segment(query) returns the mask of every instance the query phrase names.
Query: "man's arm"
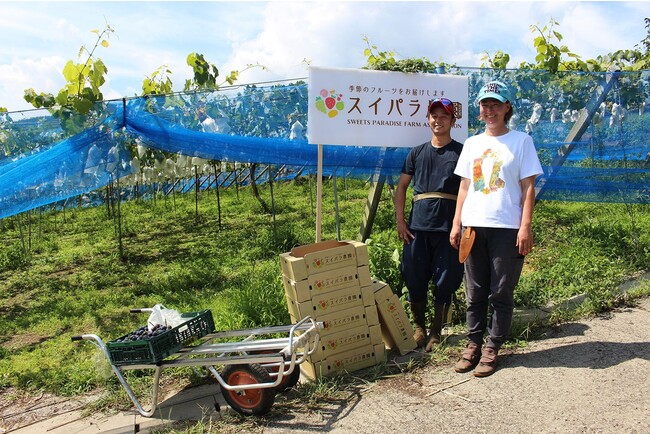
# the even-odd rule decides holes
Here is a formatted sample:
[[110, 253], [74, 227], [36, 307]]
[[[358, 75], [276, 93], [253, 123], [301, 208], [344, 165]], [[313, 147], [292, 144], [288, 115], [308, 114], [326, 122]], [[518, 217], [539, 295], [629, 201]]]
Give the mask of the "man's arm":
[[455, 249], [459, 248], [460, 239], [462, 234], [461, 219], [462, 208], [467, 195], [470, 184], [470, 179], [466, 178], [461, 178], [461, 181], [458, 193], [454, 218], [452, 228], [450, 234], [450, 243]]
[[411, 240], [415, 238], [413, 234], [409, 230], [405, 220], [405, 205], [407, 189], [413, 176], [403, 173], [400, 176], [393, 199], [396, 215], [396, 222], [398, 235], [399, 239], [408, 244]]

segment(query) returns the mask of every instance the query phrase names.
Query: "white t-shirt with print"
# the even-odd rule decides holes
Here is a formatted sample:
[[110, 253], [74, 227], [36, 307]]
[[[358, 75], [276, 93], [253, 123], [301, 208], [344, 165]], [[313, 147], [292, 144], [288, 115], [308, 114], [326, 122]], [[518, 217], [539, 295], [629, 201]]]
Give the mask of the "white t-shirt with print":
[[471, 181], [467, 196], [463, 205], [461, 220], [463, 226], [506, 228], [516, 229], [520, 227], [522, 212], [522, 192], [519, 180], [535, 175], [541, 175], [543, 171], [531, 137], [523, 132], [511, 131], [495, 138], [484, 133], [467, 138], [454, 173]]

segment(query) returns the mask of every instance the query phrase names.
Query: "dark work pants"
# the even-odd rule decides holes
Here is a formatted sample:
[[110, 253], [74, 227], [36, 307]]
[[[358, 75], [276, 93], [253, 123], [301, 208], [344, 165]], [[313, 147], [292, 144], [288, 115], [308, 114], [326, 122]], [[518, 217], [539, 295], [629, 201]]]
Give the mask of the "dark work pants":
[[413, 302], [426, 302], [430, 280], [435, 284], [434, 298], [436, 303], [450, 305], [453, 293], [459, 288], [463, 277], [463, 266], [458, 259], [458, 252], [449, 244], [449, 232], [412, 231], [416, 238], [408, 244], [404, 244], [400, 269], [408, 290], [408, 301]]
[[[475, 241], [470, 254], [465, 263], [465, 284], [467, 303], [467, 313], [468, 339], [481, 347], [484, 334], [487, 328], [488, 334], [486, 346], [499, 350], [508, 336], [511, 327], [514, 305], [514, 291], [522, 271], [525, 256], [520, 255], [516, 245], [518, 229], [487, 228], [475, 227], [476, 234]], [[489, 327], [487, 323], [488, 307], [492, 307], [492, 315]]]

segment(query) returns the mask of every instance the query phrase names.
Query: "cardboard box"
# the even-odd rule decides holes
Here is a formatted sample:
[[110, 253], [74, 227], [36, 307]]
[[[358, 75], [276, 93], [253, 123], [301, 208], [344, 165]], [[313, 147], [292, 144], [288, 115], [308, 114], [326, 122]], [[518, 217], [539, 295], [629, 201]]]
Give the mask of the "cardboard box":
[[383, 346], [383, 340], [382, 336], [381, 327], [380, 325], [375, 325], [371, 326], [368, 326], [369, 333], [371, 342], [373, 346], [375, 345], [382, 344]]
[[347, 309], [358, 306], [363, 306], [361, 288], [357, 286], [333, 291], [323, 294], [316, 295], [311, 299], [303, 302], [299, 302], [293, 299], [290, 293], [285, 288], [285, 296], [290, 314], [299, 320], [308, 315], [318, 320], [322, 315]]
[[365, 307], [366, 306], [371, 306], [376, 304], [375, 299], [373, 288], [372, 284], [369, 284], [369, 285], [361, 287], [362, 301]]
[[317, 320], [324, 322], [324, 328], [320, 332], [320, 337], [323, 338], [329, 335], [361, 326], [368, 325], [366, 315], [366, 308], [362, 306], [356, 306], [354, 307], [335, 312], [319, 315]]
[[369, 265], [369, 257], [368, 246], [364, 243], [359, 241], [353, 240], [347, 240], [347, 242], [355, 247], [356, 254], [357, 258], [357, 266]]
[[323, 336], [322, 335], [318, 345], [315, 351], [311, 354], [310, 358], [311, 362], [323, 360], [337, 354], [348, 351], [355, 348], [372, 347], [373, 345], [371, 341], [368, 325], [364, 325]]
[[378, 313], [384, 342], [387, 348], [392, 349], [397, 349], [403, 355], [417, 348], [417, 344], [413, 338], [414, 330], [399, 299], [385, 282], [375, 281], [373, 284]]
[[[338, 373], [347, 372], [351, 372], [379, 364], [374, 346], [364, 346], [358, 347], [342, 353], [328, 357], [324, 360], [312, 362], [306, 361], [300, 365], [301, 373], [310, 380], [314, 380], [323, 376], [329, 376]], [[383, 361], [384, 354], [382, 351], [381, 361]]]
[[[288, 310], [292, 322], [295, 323], [302, 319], [303, 317], [299, 311], [299, 308], [297, 304], [291, 297], [285, 287], [285, 298], [287, 305]], [[307, 310], [312, 307], [310, 306], [305, 308], [306, 311], [304, 316], [313, 316], [313, 313], [307, 313]]]
[[356, 252], [359, 246], [346, 242], [340, 242], [335, 240], [331, 240], [312, 244], [296, 247], [289, 252], [280, 254], [280, 259], [283, 275], [296, 282], [306, 279], [309, 275], [327, 271], [348, 266], [358, 266]]
[[386, 299], [390, 297], [390, 295], [394, 294], [392, 290], [389, 285], [385, 282], [375, 279], [374, 279], [372, 283], [374, 294], [376, 300], [382, 299]]
[[413, 337], [414, 331], [412, 326], [399, 300], [396, 295], [392, 295], [389, 299], [385, 300], [378, 304], [378, 310], [383, 340], [387, 348], [392, 349], [396, 349], [403, 355], [417, 348], [417, 345]]
[[375, 356], [377, 364], [381, 363], [386, 362], [387, 358], [386, 355], [387, 357], [385, 346], [383, 342], [379, 344], [373, 346], [375, 354]]
[[292, 299], [299, 302], [303, 302], [309, 300], [317, 295], [353, 286], [365, 287], [372, 284], [372, 280], [368, 266], [347, 266], [311, 275], [309, 275], [305, 280], [295, 281], [286, 276], [283, 276], [283, 282], [285, 290], [292, 295]]
[[377, 309], [376, 304], [371, 305], [373, 306], [365, 306], [365, 313], [366, 319], [368, 326], [376, 325], [380, 325]]

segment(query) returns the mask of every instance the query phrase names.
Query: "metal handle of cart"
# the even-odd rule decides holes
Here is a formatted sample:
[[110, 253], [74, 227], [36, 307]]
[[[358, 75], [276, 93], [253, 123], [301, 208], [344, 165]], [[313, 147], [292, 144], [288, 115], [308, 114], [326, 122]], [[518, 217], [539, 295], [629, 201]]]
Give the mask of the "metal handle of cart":
[[[317, 347], [323, 322], [316, 322], [312, 317], [305, 317], [296, 324], [284, 326], [274, 326], [252, 329], [245, 329], [212, 333], [202, 337], [202, 343], [194, 347], [184, 347], [168, 359], [155, 363], [148, 363], [118, 366], [111, 362], [110, 355], [103, 340], [97, 334], [86, 334], [71, 337], [73, 341], [84, 340], [91, 342], [100, 349], [109, 362], [120, 383], [140, 414], [145, 417], [151, 417], [157, 408], [160, 376], [163, 368], [184, 366], [191, 367], [204, 367], [211, 373], [223, 389], [231, 391], [243, 391], [251, 389], [275, 388], [282, 383], [284, 377], [291, 374]], [[251, 384], [229, 385], [222, 377], [214, 366], [243, 365], [258, 364], [270, 370], [276, 371], [269, 374], [274, 381]], [[123, 370], [154, 369], [151, 408], [145, 411], [123, 374]], [[288, 337], [254, 340], [257, 335], [288, 333]], [[212, 343], [215, 339], [248, 336], [240, 342]], [[132, 312], [150, 312], [152, 309], [131, 309]], [[299, 336], [296, 332], [302, 332]]]
[[152, 405], [149, 410], [145, 410], [136, 396], [123, 374], [121, 368], [110, 362], [110, 356], [106, 347], [102, 339], [97, 334], [82, 334], [84, 335], [72, 336], [71, 341], [85, 340], [96, 346], [102, 352], [109, 362], [112, 370], [117, 377], [120, 383], [130, 399], [134, 404], [138, 412], [144, 417], [150, 417], [154, 414], [157, 407], [159, 388], [159, 381], [162, 368], [159, 366], [150, 366], [155, 368], [152, 390]]

